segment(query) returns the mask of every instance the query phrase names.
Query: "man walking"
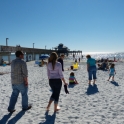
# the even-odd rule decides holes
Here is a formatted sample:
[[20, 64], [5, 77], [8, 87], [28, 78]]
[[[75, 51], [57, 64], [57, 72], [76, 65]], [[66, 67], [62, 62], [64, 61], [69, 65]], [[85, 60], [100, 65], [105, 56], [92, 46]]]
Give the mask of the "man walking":
[[28, 74], [26, 62], [23, 60], [21, 59], [24, 59], [24, 54], [20, 51], [16, 51], [15, 56], [16, 54], [16, 59], [12, 61], [11, 66], [11, 77], [12, 89], [13, 89], [10, 100], [9, 104], [8, 111], [11, 113], [15, 111], [15, 104], [16, 104], [19, 93], [21, 92], [22, 98], [22, 110], [28, 110], [33, 106], [29, 105], [28, 104], [28, 94], [27, 96], [28, 88]]
[[63, 60], [65, 56], [64, 54], [61, 54], [60, 59], [59, 57], [58, 62], [60, 62], [62, 66], [62, 71], [64, 71], [64, 65]]

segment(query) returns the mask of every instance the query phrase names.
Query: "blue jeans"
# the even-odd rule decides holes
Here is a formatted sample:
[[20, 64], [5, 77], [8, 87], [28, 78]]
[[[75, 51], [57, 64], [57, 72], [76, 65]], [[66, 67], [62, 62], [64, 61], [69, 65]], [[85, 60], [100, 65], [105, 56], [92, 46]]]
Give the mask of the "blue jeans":
[[94, 81], [96, 78], [96, 69], [97, 71], [96, 66], [90, 66], [88, 70], [89, 80], [92, 80], [92, 75], [93, 77]]
[[22, 98], [22, 109], [27, 109], [28, 107], [28, 97], [27, 93], [28, 91], [28, 87], [25, 86], [24, 83], [20, 83], [22, 84], [12, 84], [12, 86], [13, 92], [12, 92], [9, 104], [8, 110], [10, 111], [15, 109], [15, 104], [16, 104], [19, 93], [21, 92]]

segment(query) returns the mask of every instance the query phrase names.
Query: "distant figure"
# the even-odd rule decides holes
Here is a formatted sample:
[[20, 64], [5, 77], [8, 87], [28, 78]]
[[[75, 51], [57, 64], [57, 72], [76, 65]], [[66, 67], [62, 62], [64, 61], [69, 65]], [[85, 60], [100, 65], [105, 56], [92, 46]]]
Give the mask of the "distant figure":
[[92, 75], [93, 77], [93, 81], [94, 79], [93, 84], [95, 84], [96, 78], [96, 69], [97, 71], [96, 66], [96, 60], [90, 57], [92, 56], [88, 55], [86, 56], [87, 60], [87, 68], [89, 79], [89, 85], [91, 85]]
[[26, 56], [26, 62], [28, 62], [28, 56]]
[[69, 79], [69, 83], [70, 85], [73, 84], [78, 84], [78, 83], [74, 75], [74, 72], [71, 72], [70, 75]]
[[116, 59], [114, 56], [114, 61], [115, 63]]
[[73, 54], [73, 61], [75, 58], [75, 54]]
[[75, 59], [75, 64], [77, 61], [77, 59]]
[[61, 63], [62, 67], [62, 71], [64, 71], [64, 65], [63, 60], [65, 56], [63, 53], [58, 59], [57, 61]]
[[4, 64], [4, 60], [2, 58], [1, 60], [2, 66]]
[[47, 62], [46, 62], [42, 59], [39, 65], [40, 66], [48, 65], [47, 64]]
[[82, 58], [83, 60], [83, 56], [82, 54]]
[[114, 81], [114, 76], [116, 73], [115, 68], [115, 64], [112, 63], [110, 68], [109, 71], [110, 72], [109, 75], [109, 79], [106, 81], [109, 81], [112, 76], [112, 81]]
[[116, 58], [114, 56], [114, 62], [117, 62]]
[[63, 80], [64, 86], [68, 85], [67, 84], [64, 78], [62, 71], [62, 66], [60, 62], [57, 62], [57, 57], [58, 57], [56, 52], [52, 52], [49, 59], [48, 60], [47, 69], [47, 73], [49, 81], [49, 84], [52, 90], [52, 94], [49, 101], [47, 106], [47, 110], [49, 110], [50, 107], [52, 102], [54, 101], [54, 112], [58, 111], [60, 108], [58, 105], [60, 92], [61, 91], [62, 83]]
[[105, 60], [102, 58], [101, 61], [102, 62]]
[[29, 56], [30, 62], [31, 60], [31, 56]]
[[45, 62], [44, 61], [42, 58], [41, 62], [41, 66], [43, 66]]
[[107, 60], [104, 60], [102, 64], [100, 64], [102, 65], [98, 64], [98, 69], [101, 70], [107, 70], [108, 69], [108, 65]]
[[80, 56], [78, 60], [79, 62], [80, 64]]
[[9, 104], [8, 110], [11, 114], [12, 113], [15, 111], [15, 105], [17, 101], [17, 99], [19, 95], [20, 92], [22, 96], [22, 110], [28, 110], [33, 106], [29, 105], [28, 104], [28, 94], [27, 96], [28, 88], [28, 74], [26, 62], [23, 60], [21, 59], [24, 59], [24, 54], [20, 51], [16, 51], [15, 56], [16, 54], [16, 59], [12, 61], [11, 66], [11, 80], [13, 92], [12, 92]]

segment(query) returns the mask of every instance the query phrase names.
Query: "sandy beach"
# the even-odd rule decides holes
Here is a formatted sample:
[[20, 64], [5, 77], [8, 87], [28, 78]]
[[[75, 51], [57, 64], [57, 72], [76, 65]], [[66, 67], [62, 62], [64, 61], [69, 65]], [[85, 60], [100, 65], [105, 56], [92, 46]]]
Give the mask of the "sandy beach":
[[[107, 81], [109, 76], [109, 72], [100, 70], [97, 71], [97, 78], [96, 85], [89, 87], [88, 82], [88, 76], [86, 68], [86, 63], [83, 62], [79, 63], [79, 69], [76, 71], [74, 71], [77, 80], [79, 84], [74, 86], [68, 86], [69, 94], [64, 93], [64, 87], [62, 86], [59, 103], [61, 110], [55, 114], [53, 110], [53, 104], [51, 107], [49, 112], [46, 112], [46, 107], [50, 97], [52, 91], [49, 86], [48, 81], [47, 75], [46, 66], [42, 67], [36, 66], [33, 61], [31, 62], [27, 62], [28, 70], [29, 89], [28, 93], [29, 99], [29, 103], [32, 104], [32, 108], [25, 112], [21, 110], [21, 95], [19, 95], [18, 101], [16, 105], [16, 111], [12, 114], [8, 113], [7, 108], [9, 103], [10, 97], [12, 91], [11, 86], [11, 79], [10, 75], [11, 69], [9, 65], [4, 67], [0, 66], [0, 124], [57, 124], [124, 124], [124, 67], [124, 62], [119, 62], [115, 63], [116, 74], [115, 77], [115, 82]], [[64, 60], [64, 67], [65, 71], [63, 73], [67, 83], [68, 83], [69, 74], [73, 70], [68, 70], [71, 64], [71, 60]]]

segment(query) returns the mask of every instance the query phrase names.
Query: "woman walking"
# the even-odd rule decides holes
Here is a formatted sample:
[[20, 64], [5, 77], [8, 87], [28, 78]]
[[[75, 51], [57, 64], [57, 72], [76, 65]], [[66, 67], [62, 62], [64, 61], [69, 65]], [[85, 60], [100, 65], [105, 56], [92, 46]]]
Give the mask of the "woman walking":
[[62, 80], [65, 86], [66, 85], [67, 85], [63, 76], [62, 70], [62, 66], [60, 62], [57, 62], [57, 60], [58, 56], [57, 56], [56, 52], [52, 52], [48, 61], [47, 69], [47, 73], [49, 81], [49, 84], [52, 90], [53, 91], [48, 104], [47, 106], [47, 110], [49, 110], [50, 107], [52, 102], [54, 101], [54, 112], [58, 111], [60, 108], [58, 105], [59, 97], [62, 85]]
[[96, 78], [96, 69], [97, 71], [96, 66], [96, 60], [90, 57], [92, 56], [88, 55], [86, 56], [87, 60], [87, 69], [89, 77], [89, 86], [91, 83], [92, 77], [93, 75], [93, 84], [95, 84]]

